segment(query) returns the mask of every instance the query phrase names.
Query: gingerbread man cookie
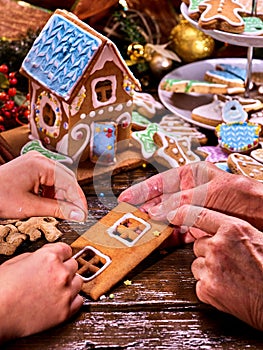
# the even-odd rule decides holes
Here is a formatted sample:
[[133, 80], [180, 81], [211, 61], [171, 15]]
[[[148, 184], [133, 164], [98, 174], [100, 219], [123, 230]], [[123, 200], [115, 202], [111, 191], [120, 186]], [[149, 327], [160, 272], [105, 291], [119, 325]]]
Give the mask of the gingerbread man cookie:
[[251, 157], [247, 155], [237, 153], [233, 153], [228, 156], [227, 164], [233, 173], [246, 176], [256, 180], [260, 182], [263, 182], [263, 164], [257, 161]]
[[243, 19], [240, 14], [246, 12], [243, 6], [239, 4], [234, 0], [205, 0], [199, 4], [199, 10], [202, 12], [198, 22], [201, 28], [206, 29], [217, 29], [228, 32], [237, 33], [242, 33], [245, 27]]

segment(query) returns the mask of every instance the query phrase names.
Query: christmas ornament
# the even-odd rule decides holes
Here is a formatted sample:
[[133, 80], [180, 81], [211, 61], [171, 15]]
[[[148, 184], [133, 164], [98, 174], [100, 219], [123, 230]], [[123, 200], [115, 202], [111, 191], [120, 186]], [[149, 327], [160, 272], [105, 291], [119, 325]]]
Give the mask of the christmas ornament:
[[187, 62], [191, 62], [209, 57], [213, 53], [215, 45], [214, 39], [204, 33], [193, 26], [186, 20], [182, 19], [172, 30], [170, 36], [172, 49], [178, 54], [183, 61]]

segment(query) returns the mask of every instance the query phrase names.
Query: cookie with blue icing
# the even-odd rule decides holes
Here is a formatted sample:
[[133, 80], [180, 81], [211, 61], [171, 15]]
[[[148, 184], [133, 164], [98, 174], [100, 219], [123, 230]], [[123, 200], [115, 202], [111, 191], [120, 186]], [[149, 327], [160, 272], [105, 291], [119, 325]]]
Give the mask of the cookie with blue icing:
[[247, 114], [244, 110], [241, 104], [236, 100], [231, 100], [226, 102], [223, 108], [222, 112], [222, 116], [224, 123], [219, 124], [216, 128], [216, 133], [218, 137], [218, 142], [221, 147], [228, 152], [233, 152], [244, 153], [249, 151], [257, 147], [259, 143], [259, 136], [260, 128], [257, 124], [253, 124], [247, 121]]
[[206, 71], [204, 79], [209, 82], [217, 83], [218, 84], [225, 84], [229, 87], [236, 88], [244, 88], [245, 84], [245, 80], [241, 77], [234, 74], [228, 71], [216, 69], [213, 69]]

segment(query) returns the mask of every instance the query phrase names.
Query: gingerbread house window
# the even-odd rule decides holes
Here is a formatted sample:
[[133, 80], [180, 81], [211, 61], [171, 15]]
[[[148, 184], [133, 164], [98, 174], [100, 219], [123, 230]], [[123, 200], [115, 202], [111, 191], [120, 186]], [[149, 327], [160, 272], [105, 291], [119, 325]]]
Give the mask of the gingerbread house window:
[[92, 99], [93, 105], [95, 108], [110, 104], [115, 102], [116, 100], [116, 77], [114, 76], [106, 76], [108, 77], [98, 78], [93, 80], [91, 86], [92, 84]]
[[51, 106], [48, 103], [44, 106], [43, 111], [43, 119], [46, 125], [51, 126], [53, 126], [55, 122], [56, 118], [55, 114]]
[[133, 215], [132, 213], [127, 213], [120, 218], [117, 222], [106, 231], [111, 236], [125, 244], [125, 245], [130, 247], [134, 245], [143, 235], [151, 229], [151, 225], [142, 219]]
[[101, 102], [105, 102], [109, 100], [111, 98], [112, 94], [112, 84], [110, 80], [103, 80], [105, 81], [100, 81], [96, 84], [95, 89], [95, 91], [97, 95], [97, 100]]
[[84, 281], [84, 282], [88, 282], [94, 278], [104, 270], [105, 270], [110, 263], [111, 263], [111, 259], [106, 255], [102, 253], [98, 250], [95, 248], [91, 246], [86, 246], [76, 254], [73, 257], [77, 260], [78, 264], [78, 269], [77, 273], [81, 276]]

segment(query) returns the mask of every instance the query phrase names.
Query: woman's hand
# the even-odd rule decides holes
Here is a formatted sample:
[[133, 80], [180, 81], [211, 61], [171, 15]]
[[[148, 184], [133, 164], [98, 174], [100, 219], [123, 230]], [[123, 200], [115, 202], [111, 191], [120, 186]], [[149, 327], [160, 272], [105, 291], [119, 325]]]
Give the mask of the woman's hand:
[[166, 220], [168, 214], [172, 211], [185, 204], [190, 204], [211, 209], [240, 218], [249, 222], [258, 229], [263, 230], [263, 185], [259, 182], [246, 177], [228, 173], [219, 169], [211, 163], [207, 162], [199, 162], [194, 164], [172, 169], [154, 176], [125, 190], [119, 197], [119, 201], [124, 201], [133, 204], [141, 204], [141, 209], [149, 213], [152, 218], [156, 220]]
[[52, 327], [64, 321], [77, 312], [83, 303], [83, 298], [78, 294], [82, 285], [82, 278], [76, 274], [78, 265], [75, 259], [71, 258], [72, 252], [71, 247], [63, 243], [55, 243], [53, 244], [47, 244], [35, 252], [22, 254], [4, 263], [0, 267], [0, 299], [1, 303], [0, 314], [0, 342], [14, 338], [26, 336]]
[[[1, 182], [0, 201], [1, 201], [0, 214], [0, 218], [24, 218], [34, 216], [51, 216], [64, 219], [80, 221], [84, 221], [87, 215], [87, 205], [85, 197], [79, 185], [73, 172], [63, 165], [46, 157], [35, 151], [31, 151], [5, 164], [0, 167], [0, 178]], [[45, 197], [45, 189], [52, 189], [53, 195]], [[43, 196], [39, 195], [39, 191], [43, 191]]]
[[245, 221], [217, 212], [211, 210], [193, 206], [187, 205], [181, 207], [176, 211], [169, 214], [169, 221], [175, 225], [181, 226], [183, 224], [194, 227], [187, 233], [192, 235], [195, 240], [194, 245], [194, 252], [197, 258], [192, 265], [192, 272], [197, 281], [196, 288], [196, 293], [200, 300], [213, 306], [220, 310], [233, 315], [258, 329], [263, 330], [263, 300], [262, 296], [263, 282], [263, 233], [258, 230]]

